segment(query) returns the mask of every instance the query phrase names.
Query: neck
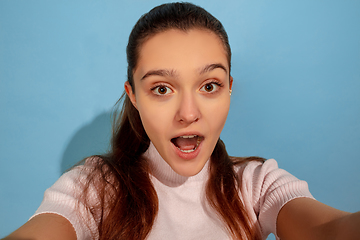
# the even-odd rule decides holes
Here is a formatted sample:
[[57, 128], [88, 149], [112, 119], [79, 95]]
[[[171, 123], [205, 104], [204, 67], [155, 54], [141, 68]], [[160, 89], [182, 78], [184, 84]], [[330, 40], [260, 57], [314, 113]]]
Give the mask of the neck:
[[164, 184], [169, 186], [174, 187], [181, 185], [189, 181], [202, 181], [206, 180], [209, 173], [209, 159], [206, 163], [203, 168], [199, 173], [195, 175], [190, 177], [186, 177], [179, 174], [174, 171], [171, 167], [161, 156], [156, 149], [152, 142], [151, 142], [148, 150], [144, 153], [144, 157], [148, 159], [149, 163], [150, 163], [151, 173], [154, 177]]

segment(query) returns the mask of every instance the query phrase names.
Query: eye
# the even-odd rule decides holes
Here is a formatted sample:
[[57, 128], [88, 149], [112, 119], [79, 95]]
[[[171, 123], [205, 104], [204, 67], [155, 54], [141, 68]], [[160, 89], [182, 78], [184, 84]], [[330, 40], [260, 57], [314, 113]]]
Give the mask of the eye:
[[153, 93], [160, 96], [161, 95], [166, 95], [172, 92], [172, 90], [168, 87], [164, 85], [160, 85], [158, 86], [157, 86], [151, 89]]
[[220, 87], [222, 86], [218, 83], [216, 82], [210, 82], [208, 83], [207, 83], [203, 86], [201, 87], [200, 91], [210, 93], [212, 93], [218, 90], [219, 86]]

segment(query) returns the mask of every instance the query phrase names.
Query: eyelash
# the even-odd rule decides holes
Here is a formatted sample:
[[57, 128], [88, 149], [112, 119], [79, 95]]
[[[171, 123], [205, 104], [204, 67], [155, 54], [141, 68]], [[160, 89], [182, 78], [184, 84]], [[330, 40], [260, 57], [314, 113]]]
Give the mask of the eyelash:
[[216, 85], [216, 86], [215, 90], [213, 90], [209, 92], [204, 89], [203, 91], [207, 93], [212, 94], [216, 93], [219, 90], [217, 89], [223, 87], [223, 84], [221, 82], [217, 81], [213, 81], [215, 80], [208, 82], [203, 85], [200, 89], [201, 90], [207, 86], [210, 85]]

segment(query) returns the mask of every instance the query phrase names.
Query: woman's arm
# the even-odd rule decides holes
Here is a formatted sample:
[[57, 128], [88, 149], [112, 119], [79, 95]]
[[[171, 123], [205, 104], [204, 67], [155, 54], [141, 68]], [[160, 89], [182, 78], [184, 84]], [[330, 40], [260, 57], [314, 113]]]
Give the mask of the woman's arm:
[[353, 214], [335, 209], [315, 200], [308, 198], [297, 198], [287, 203], [280, 211], [277, 220], [277, 232], [279, 237], [283, 240], [295, 240], [299, 239], [316, 240], [327, 239], [325, 240], [338, 239], [345, 240], [360, 239], [360, 212], [354, 213]]
[[41, 214], [36, 216], [26, 223], [21, 227], [11, 234], [2, 240], [46, 240], [50, 239], [55, 240], [61, 240], [65, 239], [70, 240], [76, 240], [76, 234], [74, 229], [70, 222], [62, 216], [56, 214], [52, 214], [46, 213], [48, 214]]

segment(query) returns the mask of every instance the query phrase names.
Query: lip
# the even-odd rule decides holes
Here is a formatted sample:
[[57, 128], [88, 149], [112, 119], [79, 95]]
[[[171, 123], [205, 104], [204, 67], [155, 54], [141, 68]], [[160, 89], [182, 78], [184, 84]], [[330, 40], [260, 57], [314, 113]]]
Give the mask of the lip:
[[200, 134], [202, 133], [196, 132], [187, 132], [183, 133], [176, 135], [175, 136], [170, 138], [171, 139], [183, 136], [187, 136], [196, 135], [200, 137], [203, 137], [204, 139], [204, 135]]
[[197, 132], [186, 132], [188, 133], [183, 133], [179, 134], [172, 138], [171, 139], [183, 136], [187, 136], [196, 135], [203, 138], [202, 140], [194, 151], [189, 153], [183, 152], [174, 145], [170, 139], [170, 141], [174, 151], [179, 157], [185, 160], [190, 160], [196, 158], [200, 152], [205, 138], [204, 137], [203, 135]]

